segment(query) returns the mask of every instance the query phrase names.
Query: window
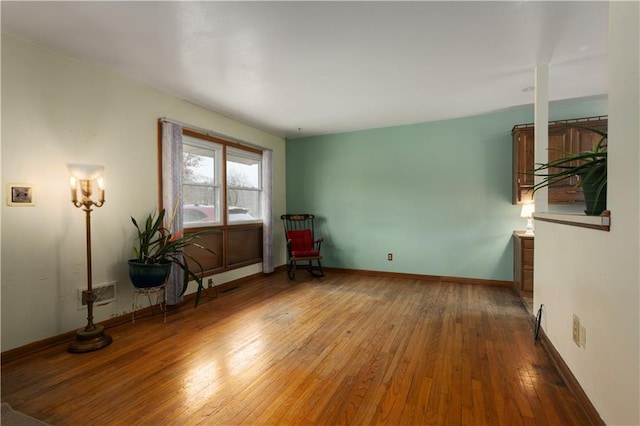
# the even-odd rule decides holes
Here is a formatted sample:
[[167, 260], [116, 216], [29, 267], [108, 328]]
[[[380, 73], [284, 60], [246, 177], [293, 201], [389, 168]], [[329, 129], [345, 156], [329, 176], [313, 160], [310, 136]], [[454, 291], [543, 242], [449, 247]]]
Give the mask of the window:
[[184, 135], [183, 140], [183, 219], [185, 227], [203, 226], [221, 224], [222, 220], [220, 216], [221, 209], [221, 180], [222, 146], [211, 142], [203, 141]]
[[202, 264], [205, 273], [218, 272], [263, 261], [263, 187], [262, 176], [263, 160], [262, 151], [220, 138], [202, 134], [182, 128], [182, 172], [180, 185], [182, 189], [183, 225], [185, 232], [209, 231], [200, 236], [199, 244], [203, 245], [213, 251], [215, 255], [187, 247], [185, 250]]
[[250, 151], [245, 151], [235, 148], [227, 148], [226, 162], [228, 219], [229, 223], [238, 222], [259, 221], [262, 217], [261, 199], [262, 189], [261, 155]]

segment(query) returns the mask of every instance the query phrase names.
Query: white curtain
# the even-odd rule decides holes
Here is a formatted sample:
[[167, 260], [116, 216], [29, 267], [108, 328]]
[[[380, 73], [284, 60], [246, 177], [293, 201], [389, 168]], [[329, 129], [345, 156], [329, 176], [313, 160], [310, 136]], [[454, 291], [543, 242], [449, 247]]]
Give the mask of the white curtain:
[[[167, 225], [175, 209], [175, 214], [170, 230], [173, 235], [182, 229], [183, 224], [182, 207], [182, 184], [181, 179], [183, 172], [183, 163], [182, 126], [175, 123], [162, 121], [162, 199], [163, 207], [166, 211], [165, 216]], [[183, 298], [180, 294], [182, 290], [184, 275], [183, 271], [179, 266], [174, 264], [170, 275], [166, 285], [166, 300], [169, 305], [181, 303]]]
[[264, 150], [262, 156], [262, 170], [263, 198], [262, 202], [263, 206], [263, 273], [271, 273], [274, 271], [273, 260], [273, 220], [272, 197], [273, 177], [272, 150]]

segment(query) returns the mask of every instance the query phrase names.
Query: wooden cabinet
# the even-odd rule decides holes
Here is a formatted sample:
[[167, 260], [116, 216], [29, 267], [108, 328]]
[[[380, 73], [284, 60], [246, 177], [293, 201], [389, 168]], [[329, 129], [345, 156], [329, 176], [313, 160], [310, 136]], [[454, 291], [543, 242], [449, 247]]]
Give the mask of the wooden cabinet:
[[513, 231], [514, 260], [514, 288], [521, 296], [532, 297], [533, 293], [534, 265], [534, 236], [525, 235], [525, 231]]
[[531, 200], [533, 196], [532, 192], [534, 184], [534, 176], [530, 174], [534, 167], [535, 150], [534, 133], [534, 129], [533, 125], [523, 125], [519, 126], [515, 126], [512, 131], [513, 147], [513, 191], [512, 196], [513, 200], [513, 204], [523, 204]]
[[[591, 149], [600, 141], [600, 136], [596, 133], [585, 129], [572, 127], [576, 125], [607, 131], [607, 117], [591, 117], [578, 119], [550, 122], [548, 130], [548, 161], [562, 157], [564, 153], [576, 153]], [[532, 199], [532, 190], [534, 183], [534, 176], [530, 174], [535, 168], [534, 160], [535, 154], [534, 125], [530, 124], [516, 125], [512, 130], [513, 152], [513, 183], [512, 200], [513, 204], [522, 204]], [[548, 191], [548, 204], [563, 204], [584, 203], [582, 188], [576, 188], [578, 181], [573, 177], [549, 186]], [[551, 168], [550, 172], [557, 171]]]
[[[553, 161], [565, 157], [568, 152], [572, 153], [575, 152], [573, 144], [571, 128], [563, 125], [558, 125], [554, 126], [549, 126], [548, 143], [548, 161]], [[578, 184], [573, 176], [560, 182], [548, 186], [548, 200], [549, 204], [579, 203], [585, 201], [581, 191], [574, 187]], [[558, 168], [550, 168], [548, 173], [556, 173], [562, 170]]]

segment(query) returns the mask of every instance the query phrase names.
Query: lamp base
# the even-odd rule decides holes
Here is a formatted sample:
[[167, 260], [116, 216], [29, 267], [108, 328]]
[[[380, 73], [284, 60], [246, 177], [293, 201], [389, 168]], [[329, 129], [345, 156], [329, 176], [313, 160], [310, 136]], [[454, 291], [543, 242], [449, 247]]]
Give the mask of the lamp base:
[[77, 331], [75, 339], [68, 347], [68, 352], [75, 353], [81, 353], [93, 351], [100, 349], [112, 343], [112, 337], [104, 333], [104, 327], [101, 325], [96, 325], [93, 330], [88, 331], [84, 328]]
[[534, 234], [533, 224], [533, 220], [530, 216], [527, 220], [527, 225], [525, 235], [529, 236], [533, 236]]

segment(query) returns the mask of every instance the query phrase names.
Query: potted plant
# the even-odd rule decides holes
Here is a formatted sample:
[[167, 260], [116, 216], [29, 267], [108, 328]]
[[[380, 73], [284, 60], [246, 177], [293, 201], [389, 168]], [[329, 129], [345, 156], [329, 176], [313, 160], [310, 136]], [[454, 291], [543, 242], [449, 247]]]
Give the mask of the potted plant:
[[[131, 217], [132, 222], [137, 231], [137, 243], [133, 249], [135, 257], [129, 260], [129, 275], [133, 285], [139, 288], [147, 288], [159, 286], [168, 278], [173, 264], [178, 265], [184, 273], [183, 286], [180, 295], [186, 291], [189, 281], [194, 280], [197, 284], [197, 290], [195, 302], [197, 308], [201, 294], [204, 289], [201, 276], [203, 269], [199, 261], [183, 250], [188, 246], [195, 246], [216, 255], [213, 251], [195, 242], [201, 233], [184, 234], [182, 230], [172, 236], [169, 226], [163, 226], [166, 212], [163, 208], [158, 214], [154, 212], [148, 215], [143, 226], [139, 225], [135, 218]], [[198, 267], [200, 275], [196, 274], [190, 267], [189, 261]]]
[[555, 150], [564, 156], [546, 163], [539, 163], [532, 174], [544, 178], [533, 186], [533, 192], [573, 176], [578, 177], [577, 188], [583, 187], [586, 207], [585, 214], [590, 215], [600, 215], [606, 208], [607, 172], [607, 132], [598, 129], [576, 126], [596, 133], [602, 137], [592, 150], [575, 153], [571, 153]]

